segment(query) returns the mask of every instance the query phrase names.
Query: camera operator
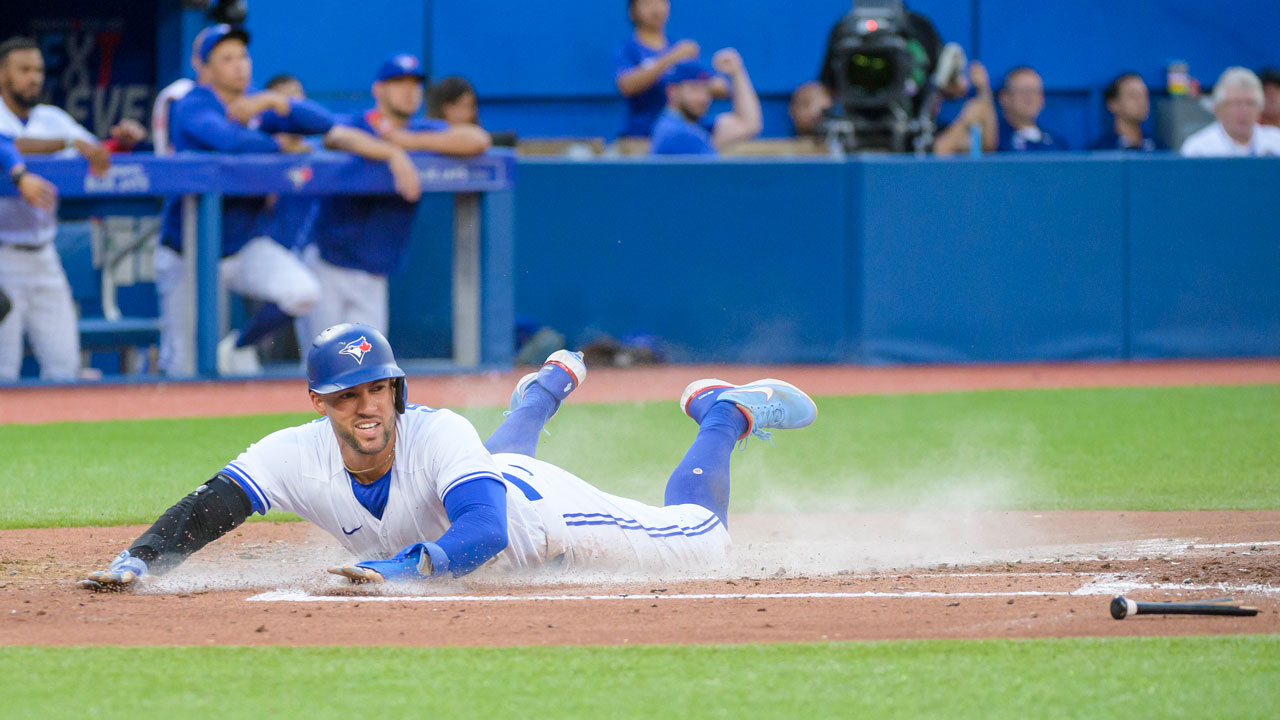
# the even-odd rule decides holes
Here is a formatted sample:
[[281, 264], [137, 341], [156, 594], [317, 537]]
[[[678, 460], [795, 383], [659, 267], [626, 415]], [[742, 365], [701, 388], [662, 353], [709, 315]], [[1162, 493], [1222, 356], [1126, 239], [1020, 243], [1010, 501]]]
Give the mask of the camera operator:
[[963, 51], [954, 44], [945, 46], [930, 19], [905, 7], [901, 0], [863, 0], [831, 27], [818, 79], [834, 100], [836, 116], [845, 115], [853, 125], [857, 145], [896, 150], [923, 149], [932, 141], [933, 123], [942, 98], [958, 98], [966, 92]]

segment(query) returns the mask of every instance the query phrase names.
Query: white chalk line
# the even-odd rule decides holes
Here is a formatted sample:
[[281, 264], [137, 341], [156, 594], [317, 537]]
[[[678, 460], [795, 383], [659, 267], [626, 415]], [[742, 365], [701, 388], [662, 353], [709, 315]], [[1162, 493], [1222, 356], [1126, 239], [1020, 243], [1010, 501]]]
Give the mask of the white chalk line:
[[816, 599], [823, 600], [846, 599], [1055, 597], [1106, 596], [1119, 595], [1140, 590], [1181, 591], [1213, 590], [1220, 592], [1271, 595], [1280, 595], [1280, 587], [1255, 584], [1244, 585], [1224, 583], [1204, 584], [1144, 583], [1125, 579], [1119, 576], [1100, 576], [1073, 591], [991, 591], [987, 592], [887, 591], [775, 593], [638, 593], [578, 595], [448, 595], [431, 596], [336, 595], [314, 595], [304, 591], [290, 590], [270, 591], [247, 598], [249, 602], [411, 602], [434, 603], [537, 602], [584, 601], [762, 600], [797, 599]]
[[[1216, 583], [1210, 584], [1168, 583], [1150, 583], [1133, 580], [1131, 575], [1116, 573], [1093, 573], [1074, 571], [1013, 572], [915, 573], [904, 571], [876, 574], [859, 574], [846, 577], [887, 581], [902, 579], [920, 580], [957, 578], [1062, 577], [1090, 578], [1080, 588], [1068, 591], [1015, 591], [959, 592], [894, 590], [888, 591], [778, 593], [630, 593], [575, 595], [318, 595], [301, 590], [277, 590], [260, 593], [245, 599], [251, 602], [403, 602], [450, 603], [651, 600], [733, 600], [814, 599], [1066, 597], [1117, 595], [1139, 591], [1205, 591], [1267, 595], [1280, 595], [1280, 587], [1263, 584]], [[1280, 546], [1280, 541], [1270, 541], [1200, 544], [1193, 539], [1142, 540], [1131, 544], [1125, 550], [1157, 554], [1195, 549], [1217, 549], [1264, 546]], [[1111, 555], [1110, 559], [1122, 559]]]

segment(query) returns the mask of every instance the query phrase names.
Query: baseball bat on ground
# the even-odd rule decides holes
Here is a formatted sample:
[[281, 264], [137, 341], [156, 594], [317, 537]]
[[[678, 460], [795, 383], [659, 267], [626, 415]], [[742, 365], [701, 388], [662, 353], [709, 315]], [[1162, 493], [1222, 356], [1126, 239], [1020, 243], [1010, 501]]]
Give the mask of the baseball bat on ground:
[[1209, 601], [1181, 602], [1139, 602], [1117, 595], [1111, 602], [1110, 611], [1113, 618], [1120, 620], [1130, 615], [1151, 614], [1225, 615], [1230, 616], [1256, 616], [1259, 610], [1253, 607], [1229, 605], [1231, 598], [1226, 598]]

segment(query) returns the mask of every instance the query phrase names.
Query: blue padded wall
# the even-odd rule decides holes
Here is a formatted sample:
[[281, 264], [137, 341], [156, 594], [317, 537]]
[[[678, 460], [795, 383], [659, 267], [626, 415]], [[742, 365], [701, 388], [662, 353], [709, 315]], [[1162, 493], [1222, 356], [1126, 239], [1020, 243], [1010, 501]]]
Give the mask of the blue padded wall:
[[862, 359], [872, 362], [917, 361], [934, 362], [1120, 358], [1123, 346], [1123, 266], [1124, 188], [1122, 164], [1063, 157], [1029, 162], [1019, 158], [925, 162], [887, 158], [850, 164], [851, 171], [861, 178], [852, 201], [863, 206], [852, 243], [862, 247]]
[[1233, 160], [1197, 159], [1129, 163], [1131, 260], [1130, 264], [1132, 356], [1136, 357], [1280, 355], [1280, 231], [1277, 227], [1275, 188], [1280, 187], [1280, 159]]
[[764, 361], [784, 356], [793, 361], [845, 360], [852, 326], [847, 249], [847, 191], [843, 164], [832, 162], [707, 163], [694, 161], [652, 162], [522, 162], [517, 190], [516, 305], [518, 314], [531, 316], [563, 332], [575, 347], [599, 335], [653, 334], [671, 343], [674, 359], [704, 361], [731, 357], [744, 361]]

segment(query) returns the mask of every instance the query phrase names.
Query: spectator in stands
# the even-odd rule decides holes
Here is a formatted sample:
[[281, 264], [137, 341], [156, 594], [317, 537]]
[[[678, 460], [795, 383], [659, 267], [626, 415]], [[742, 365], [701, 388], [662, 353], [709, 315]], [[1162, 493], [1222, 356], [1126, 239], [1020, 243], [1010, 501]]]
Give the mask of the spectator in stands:
[[1149, 117], [1150, 106], [1148, 89], [1141, 76], [1135, 72], [1125, 72], [1115, 78], [1108, 86], [1104, 93], [1107, 108], [1113, 117], [1113, 126], [1091, 144], [1090, 149], [1095, 151], [1116, 150], [1153, 151], [1162, 149], [1154, 138], [1143, 134], [1143, 125]]
[[788, 113], [793, 125], [794, 133], [797, 137], [817, 138], [821, 133], [826, 111], [832, 107], [831, 93], [820, 83], [811, 81], [800, 85], [792, 95], [788, 109]]
[[[72, 380], [80, 374], [80, 349], [76, 310], [54, 241], [57, 231], [57, 209], [55, 197], [47, 183], [36, 183], [37, 178], [26, 179], [19, 175], [24, 198], [0, 197], [0, 281], [14, 308], [0, 328], [0, 380], [17, 379], [20, 370], [24, 331], [38, 359], [42, 379]], [[87, 158], [91, 172], [104, 174], [110, 165], [110, 154], [99, 141], [61, 108], [39, 103], [45, 80], [45, 68], [42, 54], [34, 40], [13, 37], [0, 45], [0, 134], [13, 138], [16, 151], [22, 154], [79, 154]], [[129, 129], [112, 129], [129, 140]]]
[[[252, 68], [248, 50], [248, 34], [238, 28], [220, 24], [206, 33], [198, 52], [204, 81], [171, 107], [170, 138], [174, 150], [236, 153], [306, 152], [308, 148], [301, 136], [322, 135], [326, 146], [388, 163], [398, 192], [408, 200], [416, 200], [421, 190], [416, 169], [403, 150], [353, 128], [336, 126], [331, 115], [313, 102], [291, 99], [275, 91], [248, 92]], [[313, 275], [294, 254], [267, 234], [271, 222], [265, 197], [237, 197], [224, 200], [220, 276], [230, 290], [267, 303], [242, 331], [232, 331], [218, 346], [219, 372], [227, 374], [253, 374], [260, 370], [253, 345], [296, 317], [310, 313], [321, 291]], [[177, 198], [167, 200], [161, 243], [156, 255], [156, 280], [161, 302], [161, 370], [172, 373], [183, 372], [190, 350], [183, 341], [190, 336], [186, 321], [180, 204]]]
[[1035, 70], [1027, 66], [1017, 66], [1005, 75], [1003, 85], [998, 95], [1002, 115], [999, 126], [998, 151], [1062, 151], [1068, 149], [1065, 143], [1037, 124], [1045, 102], [1042, 78]]
[[651, 154], [716, 154], [734, 143], [756, 137], [762, 129], [761, 106], [743, 62], [736, 50], [728, 48], [717, 52], [713, 58], [714, 69], [730, 78], [732, 90], [732, 110], [708, 120], [704, 119], [712, 101], [712, 72], [696, 61], [687, 61], [673, 68], [666, 88], [668, 103], [654, 127], [650, 150]]
[[478, 102], [474, 89], [465, 78], [458, 76], [447, 76], [432, 84], [427, 92], [427, 118], [442, 120], [450, 124], [467, 125], [478, 125]]
[[[391, 196], [335, 196], [324, 198], [312, 234], [315, 242], [306, 253], [307, 264], [318, 279], [322, 292], [312, 312], [298, 326], [298, 336], [308, 339], [326, 328], [344, 322], [363, 322], [386, 334], [388, 323], [387, 277], [403, 267], [417, 208], [416, 203]], [[400, 54], [388, 58], [377, 70], [372, 88], [374, 107], [357, 116], [338, 119], [342, 123], [369, 132], [373, 132], [407, 150], [427, 150], [444, 155], [473, 156], [484, 153], [489, 147], [489, 136], [482, 128], [467, 122], [465, 114], [454, 113], [454, 122], [421, 116], [424, 78], [419, 60], [414, 55]], [[436, 109], [448, 108], [448, 102]]]
[[1259, 125], [1265, 96], [1260, 80], [1252, 71], [1242, 67], [1230, 67], [1224, 71], [1213, 88], [1215, 122], [1188, 137], [1181, 147], [1181, 154], [1188, 157], [1255, 157], [1280, 155], [1280, 128]]
[[[615, 81], [618, 90], [627, 100], [627, 116], [620, 137], [649, 137], [658, 118], [667, 102], [666, 85], [669, 81], [668, 73], [677, 64], [698, 58], [701, 52], [698, 44], [692, 40], [685, 39], [672, 44], [668, 42], [665, 29], [670, 13], [670, 0], [628, 0], [628, 13], [635, 30], [633, 36], [617, 50]], [[726, 97], [730, 91], [723, 79], [716, 78], [712, 84], [712, 91], [718, 97]]]
[[1263, 89], [1264, 101], [1260, 124], [1275, 127], [1280, 127], [1280, 69], [1274, 68], [1265, 68], [1258, 74]]
[[936, 136], [932, 150], [935, 154], [944, 156], [970, 152], [971, 147], [970, 126], [977, 125], [980, 129], [981, 144], [983, 152], [991, 152], [997, 149], [999, 132], [989, 74], [983, 64], [975, 60], [969, 63], [969, 80], [975, 92], [974, 96], [966, 101], [957, 117]]

